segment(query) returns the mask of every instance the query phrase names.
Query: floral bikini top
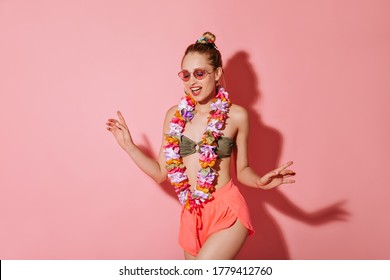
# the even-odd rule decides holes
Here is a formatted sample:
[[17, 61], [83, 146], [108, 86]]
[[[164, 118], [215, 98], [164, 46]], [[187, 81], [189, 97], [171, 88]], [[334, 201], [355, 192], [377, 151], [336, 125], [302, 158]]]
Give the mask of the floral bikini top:
[[[217, 144], [218, 144], [217, 148], [215, 151], [216, 155], [217, 153], [218, 158], [223, 158], [230, 157], [233, 149], [235, 145], [235, 141], [232, 139], [228, 137], [223, 137], [223, 136], [218, 140]], [[180, 141], [179, 145], [180, 149], [180, 155], [183, 157], [193, 154], [198, 151], [199, 153], [199, 147], [202, 142], [203, 141], [201, 141], [197, 143], [184, 135], [182, 135]]]

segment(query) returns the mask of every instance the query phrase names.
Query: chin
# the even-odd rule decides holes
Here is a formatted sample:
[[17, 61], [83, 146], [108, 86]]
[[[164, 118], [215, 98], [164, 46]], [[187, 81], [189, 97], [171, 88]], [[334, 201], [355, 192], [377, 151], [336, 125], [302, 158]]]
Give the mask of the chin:
[[197, 101], [200, 102], [206, 99], [208, 98], [203, 95], [202, 94], [198, 95], [194, 95], [191, 93], [192, 98]]
[[190, 94], [195, 101], [199, 103], [206, 103], [212, 99], [212, 98], [216, 95], [211, 93], [206, 96], [202, 93], [201, 93], [198, 95], [193, 95], [191, 92]]

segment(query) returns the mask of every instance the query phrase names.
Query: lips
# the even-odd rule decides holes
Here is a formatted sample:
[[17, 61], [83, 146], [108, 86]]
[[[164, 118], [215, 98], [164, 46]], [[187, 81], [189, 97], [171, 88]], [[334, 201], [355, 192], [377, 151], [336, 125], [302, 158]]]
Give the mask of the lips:
[[202, 87], [196, 86], [192, 86], [194, 87], [190, 87], [190, 89], [193, 95], [196, 96], [200, 94]]

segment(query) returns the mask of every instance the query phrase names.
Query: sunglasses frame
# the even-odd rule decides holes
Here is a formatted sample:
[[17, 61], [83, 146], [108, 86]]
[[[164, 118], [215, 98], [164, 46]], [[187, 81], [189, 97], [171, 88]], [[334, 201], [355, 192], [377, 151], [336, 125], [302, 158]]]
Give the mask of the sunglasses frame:
[[[209, 72], [205, 69], [199, 68], [195, 68], [193, 72], [191, 72], [187, 70], [183, 70], [178, 73], [178, 75], [181, 79], [182, 81], [187, 82], [190, 80], [191, 76], [192, 75], [193, 75], [195, 79], [200, 80], [203, 80], [207, 75], [212, 73], [216, 71], [214, 70], [211, 72]], [[199, 77], [195, 74], [193, 73], [200, 70], [205, 72], [203, 73], [207, 73], [201, 78], [199, 79]], [[187, 72], [191, 75], [186, 79], [185, 79], [181, 77], [181, 73], [184, 73], [182, 72]]]

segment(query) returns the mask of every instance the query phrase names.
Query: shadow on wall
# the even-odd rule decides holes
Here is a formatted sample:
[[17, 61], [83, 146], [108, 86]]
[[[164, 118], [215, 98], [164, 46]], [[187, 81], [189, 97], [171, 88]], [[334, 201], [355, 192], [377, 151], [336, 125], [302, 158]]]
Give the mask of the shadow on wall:
[[[302, 222], [312, 225], [318, 225], [329, 222], [339, 220], [344, 220], [348, 213], [341, 207], [343, 202], [340, 202], [320, 210], [313, 213], [307, 213], [291, 202], [278, 188], [266, 191], [252, 188], [239, 184], [238, 180], [233, 176], [248, 204], [254, 228], [256, 232], [254, 236], [248, 238], [237, 259], [290, 259], [289, 251], [283, 233], [275, 220], [267, 210], [265, 205], [268, 204], [290, 217]], [[263, 175], [278, 167], [281, 163], [279, 161], [281, 152], [283, 145], [283, 138], [281, 133], [275, 129], [267, 126], [263, 123], [257, 109], [253, 106], [261, 99], [260, 84], [258, 79], [249, 60], [249, 54], [243, 51], [240, 51], [230, 58], [224, 68], [226, 80], [226, 90], [231, 93], [230, 96], [233, 102], [247, 109], [250, 116], [250, 130], [248, 151], [248, 158], [250, 165], [259, 175]], [[235, 174], [234, 169], [231, 174]]]
[[[252, 188], [239, 184], [232, 164], [232, 172], [233, 180], [239, 187], [248, 204], [254, 228], [256, 232], [254, 236], [248, 238], [237, 259], [290, 259], [289, 250], [282, 232], [276, 221], [267, 210], [266, 204], [270, 205], [293, 219], [312, 225], [320, 225], [329, 222], [340, 220], [344, 220], [348, 213], [342, 208], [343, 201], [312, 213], [307, 213], [291, 202], [278, 188], [266, 191]], [[240, 50], [227, 63], [224, 68], [226, 81], [226, 89], [230, 94], [232, 102], [242, 106], [248, 110], [250, 117], [249, 151], [248, 155], [251, 166], [260, 176], [278, 167], [283, 142], [283, 138], [280, 132], [263, 124], [258, 111], [254, 106], [261, 97], [259, 81], [249, 61], [249, 54]], [[168, 180], [161, 184], [162, 190], [178, 204], [177, 196]], [[139, 147], [149, 156], [154, 157], [150, 142], [144, 134], [144, 146]]]

